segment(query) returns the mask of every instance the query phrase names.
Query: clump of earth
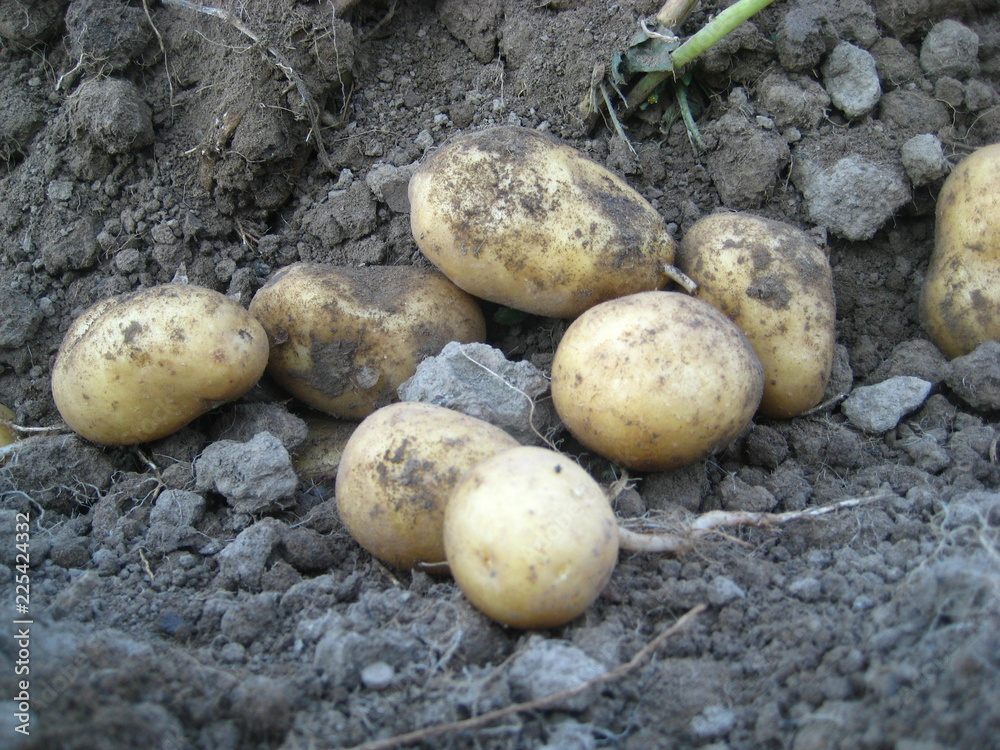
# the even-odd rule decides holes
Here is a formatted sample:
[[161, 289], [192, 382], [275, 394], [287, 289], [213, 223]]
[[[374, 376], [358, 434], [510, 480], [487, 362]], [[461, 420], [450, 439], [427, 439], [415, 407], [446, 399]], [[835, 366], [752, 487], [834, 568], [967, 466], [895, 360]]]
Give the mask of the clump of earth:
[[[744, 210], [797, 225], [827, 246], [836, 284], [838, 358], [827, 399], [811, 413], [785, 421], [760, 420], [723, 454], [676, 471], [632, 476], [615, 501], [619, 516], [668, 518], [713, 510], [790, 511], [873, 494], [882, 499], [817, 519], [707, 539], [686, 556], [624, 555], [606, 591], [584, 615], [559, 629], [529, 633], [502, 628], [472, 609], [449, 578], [385, 569], [357, 546], [339, 523], [331, 477], [303, 478], [293, 462], [305, 448], [307, 411], [268, 382], [165, 439], [133, 449], [101, 448], [64, 431], [29, 432], [0, 458], [1, 686], [9, 700], [27, 679], [30, 695], [0, 719], [5, 748], [345, 748], [426, 728], [425, 748], [989, 748], [1000, 734], [1000, 469], [997, 465], [1000, 345], [991, 343], [948, 363], [920, 328], [916, 302], [933, 244], [935, 199], [945, 176], [965, 154], [1000, 139], [1000, 14], [993, 0], [777, 0], [694, 65], [689, 93], [704, 146], [697, 147], [681, 120], [664, 119], [669, 96], [626, 121], [627, 143], [607, 121], [580, 115], [595, 69], [625, 47], [656, 1], [535, 0], [194, 3], [105, 0], [0, 0], [0, 399], [27, 428], [59, 424], [48, 385], [53, 359], [69, 323], [90, 304], [120, 292], [186, 279], [247, 302], [273, 272], [294, 262], [426, 265], [410, 236], [405, 183], [422, 157], [456, 133], [510, 123], [552, 133], [623, 176], [659, 210], [679, 238], [697, 218], [721, 208]], [[545, 374], [566, 322], [500, 316], [491, 323], [488, 343], [510, 362]], [[688, 609], [707, 608], [634, 667], [561, 703], [440, 734], [434, 728], [588, 682], [622, 666]], [[608, 485], [624, 477], [563, 434], [559, 443]], [[706, 0], [677, 31], [690, 35], [728, 3]], [[12, 623], [29, 618], [30, 641]]]

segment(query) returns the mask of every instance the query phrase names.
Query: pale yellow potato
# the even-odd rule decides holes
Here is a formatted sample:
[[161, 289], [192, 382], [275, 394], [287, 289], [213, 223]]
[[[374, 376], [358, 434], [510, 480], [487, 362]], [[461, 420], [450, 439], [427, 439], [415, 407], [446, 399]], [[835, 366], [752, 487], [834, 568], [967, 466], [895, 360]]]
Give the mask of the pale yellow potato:
[[946, 179], [938, 197], [936, 212], [935, 244], [930, 260], [920, 300], [920, 309], [923, 326], [934, 343], [949, 359], [969, 353], [982, 341], [1000, 340], [1000, 143], [978, 149], [961, 161]]
[[8, 445], [18, 440], [17, 435], [12, 426], [14, 420], [16, 416], [14, 412], [6, 405], [0, 404], [0, 447]]
[[265, 327], [271, 342], [268, 372], [288, 393], [331, 416], [359, 420], [395, 400], [399, 385], [413, 375], [419, 363], [453, 341], [467, 343], [485, 340], [485, 320], [477, 302], [437, 271], [409, 266], [349, 267], [301, 262], [281, 270], [255, 294], [249, 310]]
[[343, 451], [348, 441], [358, 426], [357, 422], [338, 419], [325, 415], [314, 413], [304, 418], [307, 426], [307, 439], [296, 448], [293, 458], [293, 467], [297, 476], [305, 483], [319, 485], [332, 484], [336, 477]]
[[408, 569], [422, 563], [437, 564], [445, 561], [442, 530], [445, 509], [453, 489], [465, 471], [487, 457], [519, 445], [513, 437], [494, 425], [447, 408], [420, 402], [400, 402], [383, 407], [362, 421], [348, 441], [341, 455], [336, 480], [336, 496], [339, 513], [343, 524], [359, 544], [388, 565]]
[[749, 342], [732, 321], [711, 305], [680, 292], [645, 292], [605, 302], [584, 313], [568, 327], [558, 346], [552, 364], [551, 392], [556, 411], [572, 434], [591, 450], [628, 468], [644, 471], [673, 469], [707, 457], [729, 445], [750, 422], [759, 405], [763, 388], [763, 369]]
[[460, 287], [475, 296], [527, 312], [546, 316], [571, 318], [603, 300], [664, 286], [663, 265], [673, 263], [675, 244], [658, 212], [622, 179], [578, 151], [540, 132], [506, 125], [457, 137], [425, 159], [409, 182], [412, 233], [422, 253]]
[[825, 252], [801, 230], [784, 223], [745, 213], [716, 213], [700, 219], [689, 230], [679, 245], [676, 266], [698, 284], [696, 297], [723, 311], [745, 333], [763, 366], [765, 380], [759, 414], [773, 418], [788, 418], [806, 411], [821, 402], [829, 379], [834, 355], [836, 311], [831, 269]]
[[246, 310], [225, 295], [203, 287], [169, 284], [103, 300], [83, 312], [70, 326], [59, 349], [52, 373], [52, 391], [56, 406], [67, 425], [77, 433], [97, 443], [122, 445], [142, 443], [169, 435], [217, 405], [240, 397], [258, 381], [266, 365], [269, 345], [263, 328]]
[[505, 451], [475, 465], [455, 488], [445, 514], [444, 547], [453, 576], [466, 597], [485, 614], [500, 623], [519, 628], [545, 628], [559, 626], [578, 616], [594, 601], [609, 581], [618, 557], [618, 532], [615, 516], [601, 486], [568, 456], [543, 448], [526, 446]]

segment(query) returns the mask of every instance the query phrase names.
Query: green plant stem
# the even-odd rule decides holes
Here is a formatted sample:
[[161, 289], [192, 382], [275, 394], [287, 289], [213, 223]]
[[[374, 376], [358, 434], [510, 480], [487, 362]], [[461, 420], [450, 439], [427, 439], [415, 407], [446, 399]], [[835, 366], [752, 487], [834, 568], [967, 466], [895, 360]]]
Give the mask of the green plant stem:
[[670, 75], [671, 71], [658, 71], [645, 74], [633, 87], [629, 92], [626, 98], [626, 104], [621, 119], [629, 119], [638, 109]]
[[664, 81], [672, 75], [676, 78], [683, 67], [691, 63], [699, 56], [711, 48], [742, 23], [772, 3], [775, 0], [740, 0], [721, 13], [708, 24], [687, 40], [670, 55], [674, 70], [650, 72], [643, 76], [629, 92], [622, 118], [626, 119], [632, 115]]
[[675, 75], [685, 66], [716, 44], [738, 26], [771, 4], [774, 0], [741, 0], [725, 10], [675, 50], [671, 55]]
[[696, 151], [705, 149], [700, 133], [690, 108], [690, 105], [687, 99], [687, 86], [681, 81], [675, 82], [675, 94], [679, 109], [687, 130], [689, 136]]

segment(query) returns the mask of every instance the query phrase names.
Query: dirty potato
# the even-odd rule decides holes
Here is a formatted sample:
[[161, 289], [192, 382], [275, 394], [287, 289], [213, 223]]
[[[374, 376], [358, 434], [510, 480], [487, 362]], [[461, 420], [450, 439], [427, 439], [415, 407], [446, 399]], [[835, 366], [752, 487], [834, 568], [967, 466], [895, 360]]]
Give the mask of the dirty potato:
[[831, 373], [835, 344], [835, 304], [831, 269], [825, 252], [803, 232], [787, 224], [743, 213], [717, 213], [698, 220], [687, 233], [678, 247], [677, 266], [699, 285], [695, 296], [724, 312], [746, 335], [763, 366], [765, 381], [759, 413], [772, 418], [790, 418], [816, 405], [821, 400]]
[[620, 178], [576, 150], [532, 129], [504, 126], [460, 136], [433, 153], [414, 173], [409, 184], [412, 232], [420, 251], [460, 287], [475, 296], [534, 314], [571, 318], [600, 302], [635, 292], [663, 287], [662, 266], [673, 263], [675, 244], [656, 210]]
[[15, 413], [7, 406], [0, 404], [0, 448], [13, 443], [18, 439], [15, 431], [13, 425], [15, 418]]
[[505, 431], [486, 422], [446, 408], [421, 402], [401, 402], [381, 408], [362, 421], [348, 441], [341, 455], [336, 480], [336, 498], [341, 520], [357, 542], [376, 557], [391, 566], [409, 568], [421, 564], [444, 563], [443, 518], [450, 494], [463, 474], [480, 461], [500, 451], [519, 446], [518, 442]]
[[51, 379], [54, 402], [69, 428], [96, 443], [124, 445], [141, 443], [167, 436], [219, 404], [240, 397], [256, 383], [264, 371], [268, 354], [267, 337], [262, 327], [247, 311], [225, 295], [203, 287], [169, 284], [103, 300], [82, 313], [70, 326], [58, 351]]
[[300, 480], [307, 483], [319, 485], [332, 484], [335, 479], [344, 448], [349, 439], [358, 426], [357, 422], [338, 419], [316, 412], [304, 417], [307, 427], [307, 436], [305, 441], [294, 450], [293, 467]]
[[939, 195], [936, 211], [935, 243], [920, 300], [920, 311], [923, 324], [931, 339], [949, 359], [969, 353], [981, 342], [1000, 339], [1000, 188], [1000, 143], [979, 149], [961, 161], [945, 181]]
[[617, 562], [618, 532], [615, 516], [601, 486], [572, 459], [553, 450], [527, 446], [504, 451], [475, 465], [457, 485], [445, 511], [444, 542], [448, 562], [458, 586], [474, 605], [497, 622], [520, 628], [544, 628], [562, 625], [582, 613], [604, 589]]
[[724, 314], [707, 303], [679, 292], [645, 292], [605, 302], [584, 313], [569, 326], [558, 346], [553, 360], [551, 390], [555, 408], [572, 434], [592, 450], [628, 468], [644, 471], [674, 469], [704, 458], [724, 448], [744, 430], [758, 408], [763, 388], [763, 369], [748, 340]]
[[438, 353], [450, 341], [481, 342], [485, 337], [485, 322], [478, 303], [437, 271], [412, 267], [348, 267], [300, 262], [282, 270], [255, 294], [249, 309], [267, 331], [271, 344], [268, 372], [285, 390], [300, 400], [335, 417], [359, 420], [395, 399], [398, 386], [413, 375], [419, 362]]

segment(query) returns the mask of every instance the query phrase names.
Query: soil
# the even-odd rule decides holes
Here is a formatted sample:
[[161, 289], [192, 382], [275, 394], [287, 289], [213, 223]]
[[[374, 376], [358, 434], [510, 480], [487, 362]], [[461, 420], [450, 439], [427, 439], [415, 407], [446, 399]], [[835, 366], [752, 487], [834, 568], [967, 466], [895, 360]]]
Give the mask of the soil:
[[[658, 209], [679, 237], [698, 217], [722, 207], [747, 210], [803, 228], [828, 246], [837, 299], [838, 362], [825, 407], [788, 421], [759, 420], [719, 456], [677, 471], [637, 476], [616, 501], [620, 516], [727, 510], [794, 510], [878, 492], [883, 500], [782, 528], [733, 530], [680, 557], [623, 554], [609, 587], [585, 614], [562, 628], [535, 634], [505, 629], [476, 613], [449, 579], [383, 568], [353, 542], [337, 519], [332, 481], [284, 479], [282, 492], [233, 504], [192, 468], [208, 447], [297, 451], [304, 411], [268, 382], [162, 441], [132, 449], [101, 448], [67, 433], [26, 433], [0, 472], [4, 626], [0, 635], [0, 683], [8, 699], [0, 725], [5, 748], [343, 748], [485, 713], [618, 668], [695, 604], [708, 608], [635, 667], [569, 701], [415, 742], [427, 748], [990, 748], [1000, 736], [1000, 595], [998, 430], [994, 348], [961, 370], [941, 357], [919, 326], [916, 301], [933, 243], [935, 199], [946, 169], [917, 171], [902, 155], [912, 136], [932, 134], [949, 163], [1000, 137], [1000, 14], [989, 0], [777, 1], [696, 63], [689, 92], [705, 148], [695, 147], [682, 123], [661, 120], [668, 96], [625, 123], [633, 151], [606, 122], [580, 115], [596, 66], [623, 48], [658, 3], [651, 0], [460, 0], [335, 3], [294, 0], [216, 1], [212, 15], [198, 3], [109, 0], [0, 0], [0, 397], [24, 427], [57, 425], [48, 377], [63, 333], [86, 306], [114, 294], [183, 279], [224, 292], [244, 303], [277, 270], [299, 260], [355, 265], [427, 265], [410, 237], [404, 181], [424, 154], [455, 134], [496, 124], [517, 124], [552, 133], [622, 175]], [[864, 433], [840, 408], [844, 394], [899, 376], [916, 376], [933, 384], [929, 395], [882, 433]], [[488, 343], [545, 370], [566, 322], [498, 316]], [[881, 90], [873, 107], [839, 87], [828, 58], [844, 42], [871, 53]], [[564, 438], [561, 444], [606, 483], [618, 478], [615, 468]], [[728, 3], [705, 0], [678, 31], [689, 36]], [[28, 612], [15, 613], [15, 582], [31, 581]]]

